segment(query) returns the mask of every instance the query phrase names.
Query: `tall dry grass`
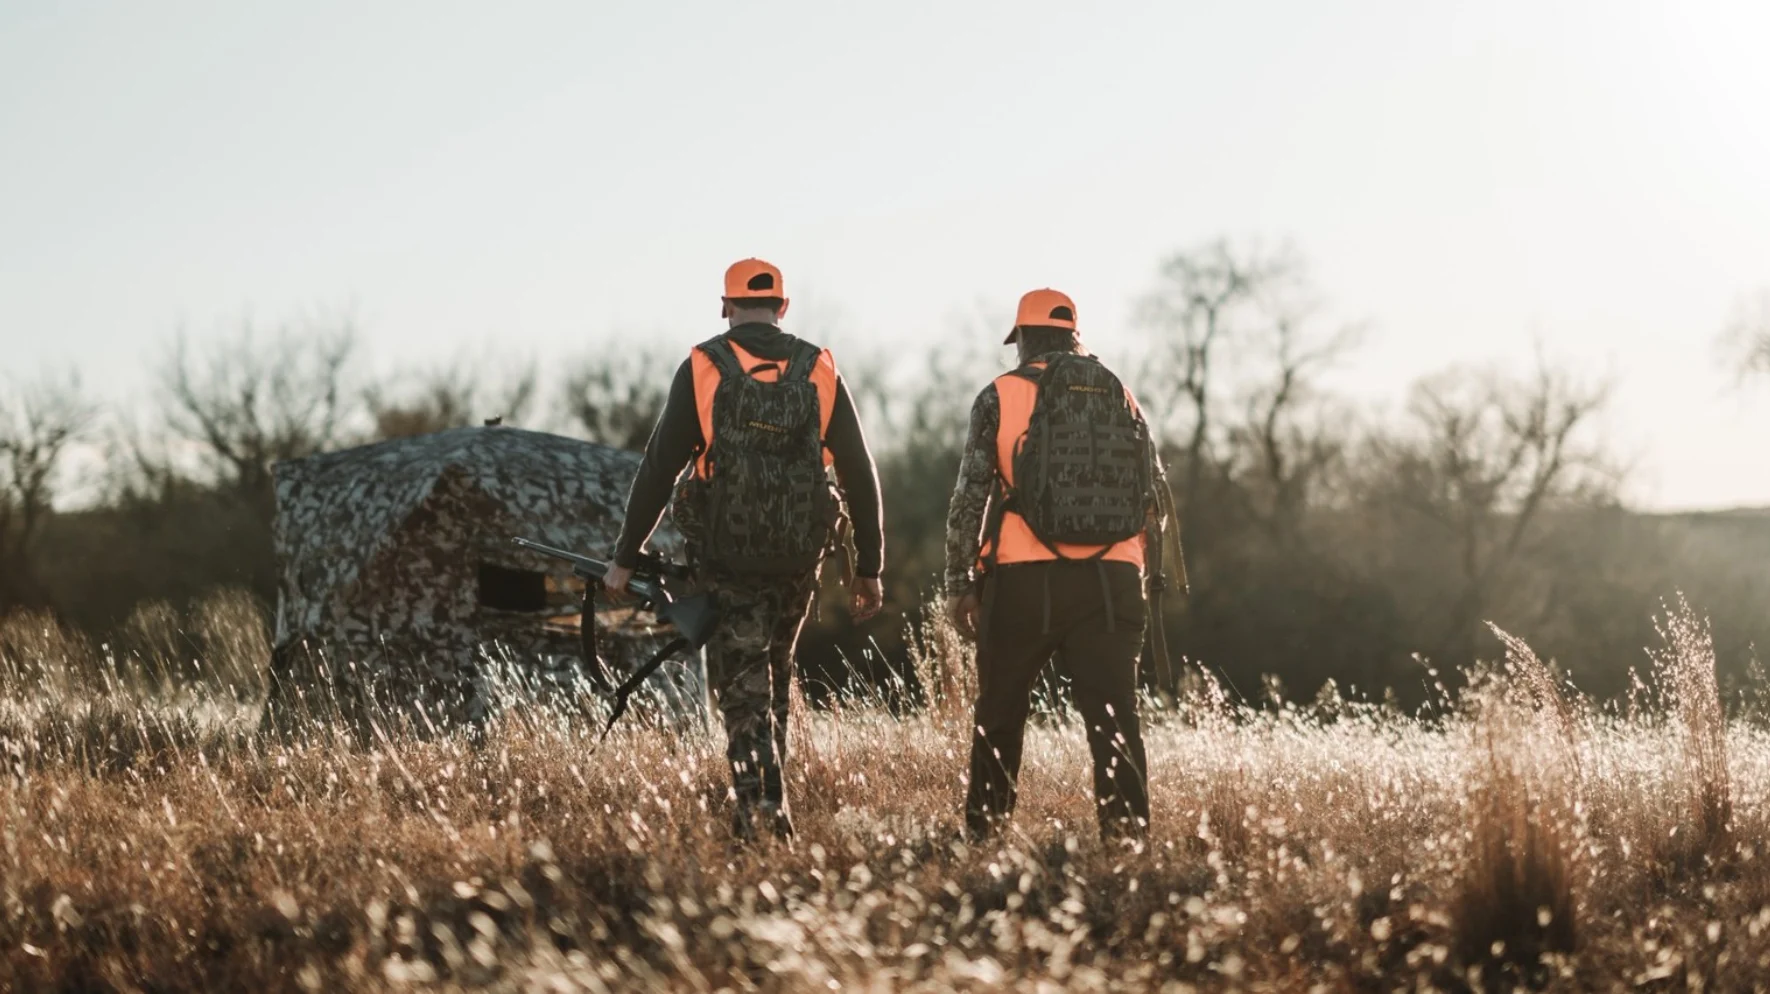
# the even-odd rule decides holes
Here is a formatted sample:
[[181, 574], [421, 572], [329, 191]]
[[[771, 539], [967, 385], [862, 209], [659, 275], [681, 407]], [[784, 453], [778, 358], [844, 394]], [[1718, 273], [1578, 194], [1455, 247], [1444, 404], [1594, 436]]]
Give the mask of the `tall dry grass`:
[[1688, 794], [1689, 824], [1686, 837], [1690, 853], [1705, 860], [1728, 859], [1732, 817], [1732, 784], [1728, 761], [1727, 727], [1717, 683], [1712, 635], [1707, 619], [1698, 615], [1681, 595], [1654, 622], [1662, 645], [1649, 648], [1657, 683], [1667, 699], [1667, 705], [1681, 731], [1680, 754]]
[[1489, 987], [1513, 985], [1536, 986], [1578, 946], [1582, 903], [1590, 884], [1579, 719], [1554, 671], [1521, 639], [1493, 626], [1504, 649], [1503, 663], [1478, 675], [1467, 694], [1475, 750], [1473, 767], [1468, 774], [1468, 846], [1456, 908], [1460, 956]]
[[[1191, 990], [1753, 989], [1770, 960], [1770, 878], [1761, 849], [1770, 821], [1770, 734], [1722, 720], [1701, 619], [1673, 610], [1653, 670], [1666, 706], [1623, 717], [1583, 703], [1517, 638], [1462, 698], [1419, 718], [1336, 699], [1308, 709], [1239, 707], [1200, 673], [1182, 710], [1152, 716], [1148, 738], [1155, 826], [1147, 846], [1103, 846], [1094, 835], [1085, 742], [1060, 714], [1030, 731], [1020, 810], [1000, 844], [969, 848], [958, 832], [969, 725], [963, 660], [948, 633], [926, 632], [918, 665], [930, 706], [910, 717], [863, 700], [820, 713], [795, 704], [790, 784], [799, 834], [793, 844], [734, 845], [723, 753], [713, 734], [626, 725], [598, 749], [594, 720], [575, 711], [510, 704], [481, 735], [410, 735], [389, 715], [366, 746], [325, 726], [284, 740], [258, 736], [255, 708], [208, 668], [149, 666], [137, 646], [91, 645], [33, 618], [0, 629], [0, 990], [558, 990], [1109, 989]], [[179, 637], [241, 658], [258, 649], [262, 621], [239, 604], [180, 620]]]

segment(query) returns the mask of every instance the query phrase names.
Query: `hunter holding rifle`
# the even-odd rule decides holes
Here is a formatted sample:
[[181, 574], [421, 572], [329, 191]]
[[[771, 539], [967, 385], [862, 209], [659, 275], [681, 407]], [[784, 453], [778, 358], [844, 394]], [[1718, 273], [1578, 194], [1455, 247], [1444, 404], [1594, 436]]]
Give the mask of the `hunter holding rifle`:
[[781, 771], [787, 755], [787, 712], [797, 638], [810, 606], [822, 560], [840, 541], [841, 502], [828, 476], [833, 467], [851, 518], [856, 560], [850, 582], [853, 618], [864, 623], [882, 607], [883, 528], [877, 474], [852, 401], [830, 352], [783, 332], [778, 325], [788, 306], [779, 269], [756, 258], [732, 264], [725, 276], [722, 313], [730, 329], [696, 347], [677, 372], [629, 496], [624, 524], [603, 586], [620, 598], [667, 503], [702, 584], [717, 599], [720, 621], [707, 646], [708, 682], [725, 722], [736, 803], [734, 833], [748, 840], [762, 830], [783, 838], [793, 833]]
[[[1104, 839], [1145, 838], [1149, 816], [1146, 760], [1138, 716], [1138, 665], [1150, 613], [1145, 594], [1160, 598], [1165, 564], [1184, 588], [1172, 502], [1149, 429], [1129, 389], [1079, 342], [1074, 302], [1058, 290], [1040, 289], [1024, 295], [1006, 343], [1018, 346], [1019, 368], [998, 377], [977, 396], [947, 523], [946, 585], [948, 614], [962, 635], [976, 640], [978, 689], [965, 816], [967, 834], [977, 841], [990, 837], [1012, 813], [1032, 688], [1053, 654], [1070, 678], [1093, 758], [1097, 816]], [[1158, 682], [1166, 691], [1169, 682], [1158, 600], [1152, 639]]]

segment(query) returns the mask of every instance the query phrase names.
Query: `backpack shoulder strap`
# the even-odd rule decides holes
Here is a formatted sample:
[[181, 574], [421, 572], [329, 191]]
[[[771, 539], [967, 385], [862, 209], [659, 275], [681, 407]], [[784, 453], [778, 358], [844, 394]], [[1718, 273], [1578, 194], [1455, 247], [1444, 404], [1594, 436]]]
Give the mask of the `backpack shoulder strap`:
[[1101, 361], [1098, 357], [1090, 354], [1067, 353], [1056, 357], [1049, 364], [1048, 368], [1063, 367], [1067, 369], [1082, 368], [1090, 368], [1096, 372], [1101, 372], [1116, 377]]
[[1049, 358], [1042, 369], [1026, 366], [1020, 368], [1029, 372], [1032, 379], [1039, 380], [1066, 372], [1081, 364], [1089, 364], [1102, 370], [1106, 369], [1095, 356], [1070, 353], [1061, 353]]
[[722, 334], [700, 344], [697, 348], [708, 356], [720, 373], [722, 379], [740, 377], [747, 375], [727, 337]]
[[801, 340], [795, 340], [792, 352], [781, 378], [782, 382], [806, 381], [810, 379], [823, 350], [812, 344]]

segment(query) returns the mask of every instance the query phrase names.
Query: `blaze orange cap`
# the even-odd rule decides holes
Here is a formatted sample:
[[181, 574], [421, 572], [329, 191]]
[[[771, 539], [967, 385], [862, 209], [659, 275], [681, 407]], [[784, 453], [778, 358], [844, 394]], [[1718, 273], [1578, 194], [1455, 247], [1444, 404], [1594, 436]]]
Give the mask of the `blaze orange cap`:
[[1067, 295], [1051, 288], [1043, 288], [1026, 293], [1019, 302], [1014, 326], [1003, 344], [1011, 344], [1017, 341], [1020, 327], [1025, 326], [1077, 329], [1076, 310], [1073, 300]]
[[786, 299], [781, 271], [772, 264], [756, 258], [750, 258], [736, 262], [725, 273], [722, 316], [728, 316], [730, 300], [778, 298], [783, 301], [782, 310], [784, 314]]

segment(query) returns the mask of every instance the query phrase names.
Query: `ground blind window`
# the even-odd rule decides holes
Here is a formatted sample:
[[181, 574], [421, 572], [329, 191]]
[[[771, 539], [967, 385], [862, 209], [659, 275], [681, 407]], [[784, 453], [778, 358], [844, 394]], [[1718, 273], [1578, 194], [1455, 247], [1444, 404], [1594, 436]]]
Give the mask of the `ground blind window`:
[[549, 608], [547, 576], [541, 572], [511, 568], [482, 562], [478, 568], [478, 601], [481, 606], [497, 610], [516, 611], [543, 611]]

